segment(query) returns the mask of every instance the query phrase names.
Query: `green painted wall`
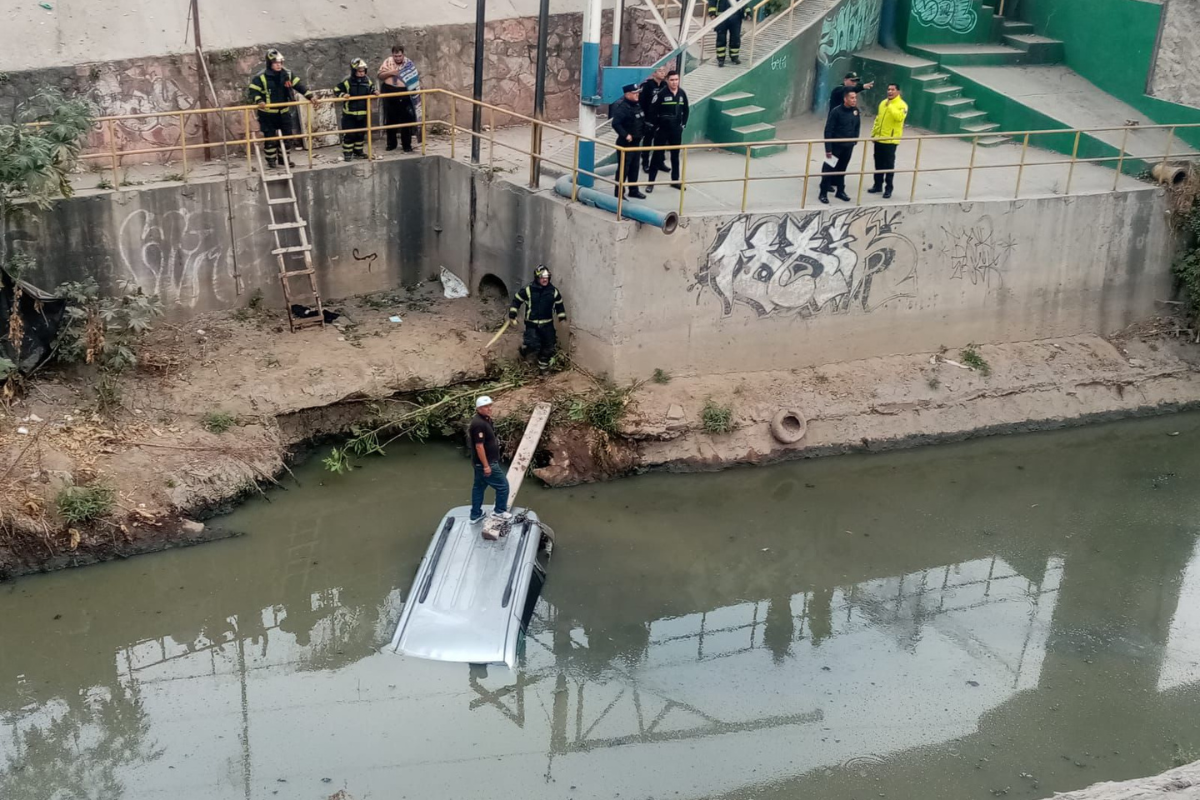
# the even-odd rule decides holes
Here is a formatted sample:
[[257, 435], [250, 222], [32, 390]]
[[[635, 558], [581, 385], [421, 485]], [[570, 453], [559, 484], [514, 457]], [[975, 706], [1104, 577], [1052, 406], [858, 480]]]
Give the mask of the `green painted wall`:
[[979, 43], [991, 41], [993, 37], [993, 25], [994, 13], [991, 5], [987, 5], [981, 0], [905, 0], [907, 16], [905, 40], [908, 45], [917, 45], [955, 43]]
[[[813, 56], [819, 45], [821, 34], [819, 26], [815, 26], [792, 40], [775, 54], [749, 69], [714, 94], [718, 96], [734, 92], [748, 92], [754, 95], [754, 100], [747, 102], [763, 107], [766, 111], [762, 121], [775, 122], [795, 116], [811, 108], [817, 66]], [[703, 140], [709, 127], [710, 97], [694, 103], [691, 109], [691, 120], [684, 136], [684, 143], [692, 143]], [[681, 85], [687, 89], [686, 74]]]
[[[1064, 41], [1067, 65], [1106, 92], [1133, 106], [1156, 122], [1163, 124], [1200, 122], [1200, 110], [1159, 100], [1144, 94], [1162, 9], [1161, 4], [1136, 0], [1021, 0], [1019, 10], [1022, 20], [1032, 23], [1038, 34]], [[1194, 145], [1200, 146], [1200, 131], [1191, 131], [1184, 137]], [[1121, 124], [1124, 120], [1113, 120], [1114, 124]]]

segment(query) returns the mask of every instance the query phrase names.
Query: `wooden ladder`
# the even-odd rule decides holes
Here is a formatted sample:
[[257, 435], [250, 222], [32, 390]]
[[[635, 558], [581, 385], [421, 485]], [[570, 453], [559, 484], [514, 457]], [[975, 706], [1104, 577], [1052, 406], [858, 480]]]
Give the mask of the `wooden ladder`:
[[[316, 282], [312, 256], [312, 245], [308, 236], [307, 221], [301, 217], [293, 176], [286, 152], [281, 152], [282, 164], [278, 169], [269, 172], [265, 167], [262, 145], [256, 142], [255, 148], [259, 172], [270, 218], [269, 229], [273, 234], [275, 246], [272, 252], [276, 259], [291, 332], [310, 326], [324, 327], [324, 310]], [[315, 316], [296, 316], [293, 305], [303, 305], [316, 311]], [[294, 294], [290, 279], [307, 278], [307, 286], [301, 285]], [[272, 185], [283, 186], [284, 193], [272, 197]]]

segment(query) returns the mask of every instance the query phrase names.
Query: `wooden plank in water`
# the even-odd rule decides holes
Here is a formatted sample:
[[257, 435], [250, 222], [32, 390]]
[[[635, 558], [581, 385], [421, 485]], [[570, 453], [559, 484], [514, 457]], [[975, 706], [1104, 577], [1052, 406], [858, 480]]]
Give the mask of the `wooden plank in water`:
[[508, 508], [512, 509], [517, 494], [530, 465], [547, 423], [551, 410], [551, 404], [543, 402], [535, 405], [522, 439], [508, 471], [507, 478], [510, 489]]

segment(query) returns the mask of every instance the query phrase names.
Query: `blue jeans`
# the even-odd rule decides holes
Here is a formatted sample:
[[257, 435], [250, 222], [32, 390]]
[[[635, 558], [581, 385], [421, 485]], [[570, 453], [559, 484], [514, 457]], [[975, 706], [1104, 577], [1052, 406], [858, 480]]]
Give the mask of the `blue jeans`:
[[475, 471], [470, 515], [473, 520], [483, 515], [482, 509], [486, 488], [490, 486], [495, 490], [495, 504], [494, 511], [498, 513], [507, 511], [509, 491], [509, 485], [505, 474], [498, 463], [491, 463], [491, 476], [485, 476], [483, 466], [479, 464], [474, 465]]

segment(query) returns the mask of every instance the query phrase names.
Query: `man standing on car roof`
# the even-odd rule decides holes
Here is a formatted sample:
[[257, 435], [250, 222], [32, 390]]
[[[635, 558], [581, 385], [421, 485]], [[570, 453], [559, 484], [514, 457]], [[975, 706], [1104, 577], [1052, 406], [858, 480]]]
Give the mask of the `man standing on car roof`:
[[500, 464], [500, 448], [492, 419], [492, 398], [482, 395], [476, 401], [476, 413], [469, 426], [469, 437], [475, 476], [472, 492], [470, 522], [477, 523], [484, 519], [482, 507], [487, 487], [495, 490], [495, 504], [491, 516], [498, 519], [507, 520], [513, 517], [508, 511], [509, 484]]

